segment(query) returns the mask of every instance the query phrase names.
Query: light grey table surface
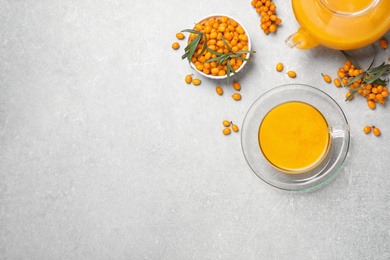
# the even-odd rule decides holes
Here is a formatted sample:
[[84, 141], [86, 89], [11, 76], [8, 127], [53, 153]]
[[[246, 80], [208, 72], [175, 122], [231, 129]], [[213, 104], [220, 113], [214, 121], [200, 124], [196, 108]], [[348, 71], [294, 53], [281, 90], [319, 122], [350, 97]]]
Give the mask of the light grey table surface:
[[[345, 60], [340, 52], [320, 47], [305, 51], [287, 48], [283, 40], [298, 28], [289, 1], [274, 1], [283, 23], [276, 34], [265, 36], [259, 28], [259, 17], [248, 1], [226, 1], [202, 0], [194, 1], [54, 0], [18, 1], [0, 0], [0, 259], [372, 259], [381, 260], [390, 259], [390, 177], [389, 172], [390, 126], [388, 105], [379, 107], [374, 111], [367, 108], [363, 98], [359, 97], [352, 102], [344, 102], [345, 89], [339, 89], [322, 81], [321, 73], [336, 74], [337, 69]], [[222, 120], [229, 119], [241, 126], [246, 112], [254, 101], [267, 90], [285, 83], [302, 83], [312, 85], [326, 92], [337, 101], [344, 111], [351, 127], [351, 145], [346, 161], [336, 178], [320, 189], [307, 193], [292, 193], [273, 188], [257, 177], [247, 164], [241, 150], [240, 134], [222, 135]], [[197, 19], [213, 13], [229, 14], [243, 23], [250, 33], [255, 54], [245, 70], [234, 78], [241, 83], [243, 100], [236, 102], [229, 96], [234, 92], [224, 80], [216, 81], [204, 78], [202, 84], [196, 87], [184, 83], [184, 75], [195, 72], [181, 58], [184, 45], [177, 52], [171, 49], [177, 31], [191, 27]], [[279, 60], [298, 73], [297, 78], [291, 79], [273, 69]], [[383, 136], [365, 135], [361, 129], [367, 124], [380, 126]], [[390, 56], [389, 49], [378, 53], [378, 63]], [[219, 97], [214, 90], [217, 84], [224, 86], [225, 94]]]

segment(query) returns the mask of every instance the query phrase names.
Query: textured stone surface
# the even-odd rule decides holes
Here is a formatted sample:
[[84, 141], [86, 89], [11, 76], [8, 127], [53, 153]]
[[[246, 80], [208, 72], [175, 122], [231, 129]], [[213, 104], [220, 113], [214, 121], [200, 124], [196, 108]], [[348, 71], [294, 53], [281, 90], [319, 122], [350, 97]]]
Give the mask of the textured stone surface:
[[[375, 112], [367, 109], [362, 98], [349, 103], [344, 102], [345, 89], [338, 89], [323, 82], [320, 73], [334, 75], [344, 59], [340, 53], [320, 47], [307, 51], [291, 50], [284, 43], [284, 39], [298, 28], [289, 1], [276, 1], [279, 16], [285, 21], [276, 34], [265, 36], [259, 28], [259, 17], [248, 1], [130, 1], [48, 0], [26, 1], [0, 0], [0, 259], [354, 259], [390, 259], [390, 188], [389, 167], [390, 128], [388, 107], [378, 107]], [[290, 82], [296, 82], [314, 85], [330, 94], [344, 110], [351, 126], [352, 141], [349, 155], [337, 178], [319, 190], [302, 194], [280, 191], [268, 186], [252, 173], [242, 154], [239, 133], [223, 137], [221, 121], [228, 118], [240, 126], [247, 110], [257, 97], [272, 87]], [[241, 82], [243, 99], [237, 103], [230, 98], [233, 91], [225, 82], [205, 79], [198, 88], [184, 83], [184, 75], [194, 73], [181, 58], [185, 43], [178, 52], [171, 49], [177, 31], [191, 27], [197, 19], [213, 13], [225, 13], [237, 18], [249, 30], [256, 53], [252, 61], [236, 79]], [[274, 66], [280, 61], [298, 73], [297, 79], [292, 79], [275, 71]], [[364, 135], [362, 129], [365, 124], [374, 124], [381, 128], [383, 135], [379, 138]], [[214, 93], [217, 83], [226, 87], [222, 98]], [[389, 50], [382, 50], [377, 61], [390, 56]]]

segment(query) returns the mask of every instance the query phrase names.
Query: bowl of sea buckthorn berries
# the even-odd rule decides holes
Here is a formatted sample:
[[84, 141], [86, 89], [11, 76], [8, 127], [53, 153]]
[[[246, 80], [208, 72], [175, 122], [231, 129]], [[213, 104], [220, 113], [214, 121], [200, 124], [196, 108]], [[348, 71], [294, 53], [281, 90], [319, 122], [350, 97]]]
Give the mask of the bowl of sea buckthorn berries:
[[204, 76], [209, 78], [218, 79], [228, 78], [242, 70], [249, 59], [250, 55], [256, 52], [251, 50], [251, 42], [248, 32], [242, 24], [236, 19], [224, 14], [215, 14], [203, 18], [198, 21], [192, 29], [183, 30], [182, 32], [188, 32], [188, 42], [182, 59], [187, 59], [191, 67]]

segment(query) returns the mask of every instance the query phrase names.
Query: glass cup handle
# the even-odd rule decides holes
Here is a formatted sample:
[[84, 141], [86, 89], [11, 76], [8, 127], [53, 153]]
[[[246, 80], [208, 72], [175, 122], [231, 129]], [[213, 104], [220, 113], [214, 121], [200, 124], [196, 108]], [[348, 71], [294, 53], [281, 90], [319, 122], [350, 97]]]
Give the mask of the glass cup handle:
[[347, 124], [340, 126], [331, 126], [329, 127], [329, 131], [333, 139], [334, 138], [341, 138], [345, 137], [346, 132], [349, 132], [350, 130], [350, 126]]

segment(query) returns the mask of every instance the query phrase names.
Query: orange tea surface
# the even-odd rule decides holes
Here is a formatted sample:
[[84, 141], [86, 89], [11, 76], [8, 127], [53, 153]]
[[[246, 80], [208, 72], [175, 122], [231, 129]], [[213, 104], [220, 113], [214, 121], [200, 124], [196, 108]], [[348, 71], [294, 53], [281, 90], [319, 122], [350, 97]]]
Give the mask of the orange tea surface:
[[328, 129], [328, 125], [323, 115], [314, 107], [306, 103], [300, 102], [288, 102], [279, 105], [269, 111], [261, 123], [259, 129], [259, 142], [261, 150], [264, 155], [271, 164], [280, 169], [292, 173], [299, 173], [317, 165], [324, 157], [327, 153], [330, 142], [330, 135]]

